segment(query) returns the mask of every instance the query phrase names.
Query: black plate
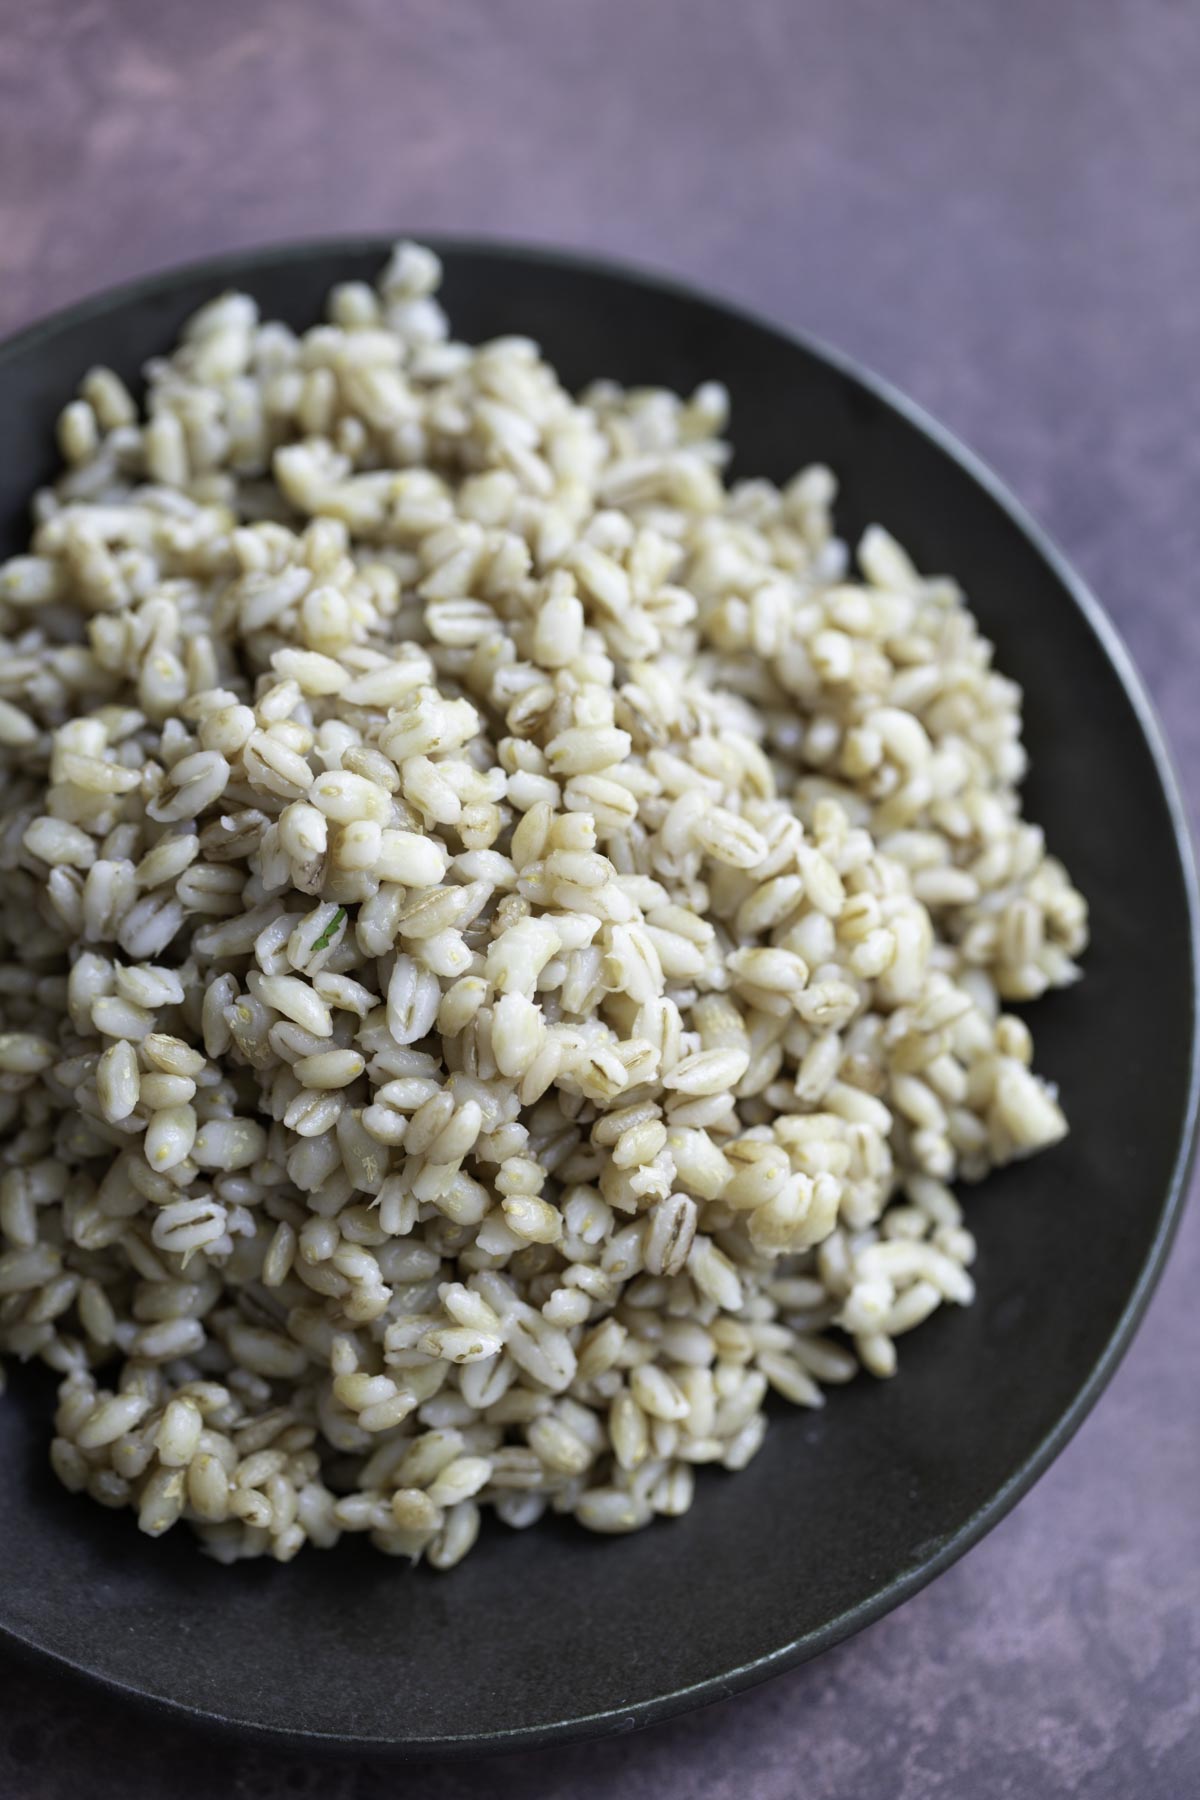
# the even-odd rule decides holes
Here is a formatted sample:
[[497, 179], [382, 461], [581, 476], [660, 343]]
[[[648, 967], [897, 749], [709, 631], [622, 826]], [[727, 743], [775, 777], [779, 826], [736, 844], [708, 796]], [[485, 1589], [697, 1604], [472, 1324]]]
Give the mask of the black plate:
[[[900, 1378], [839, 1391], [824, 1415], [781, 1415], [747, 1473], [703, 1479], [691, 1514], [624, 1541], [600, 1540], [561, 1522], [518, 1536], [496, 1526], [452, 1576], [413, 1571], [352, 1544], [293, 1563], [221, 1569], [198, 1555], [183, 1531], [152, 1543], [131, 1522], [60, 1492], [45, 1469], [49, 1386], [30, 1375], [0, 1408], [0, 1527], [7, 1552], [0, 1625], [12, 1638], [132, 1694], [252, 1731], [425, 1753], [533, 1744], [647, 1722], [730, 1693], [815, 1654], [895, 1606], [976, 1542], [1035, 1480], [1079, 1425], [1125, 1350], [1164, 1260], [1182, 1203], [1197, 1100], [1194, 879], [1181, 806], [1152, 712], [1126, 654], [1096, 603], [988, 473], [906, 402], [837, 356], [690, 291], [611, 266], [507, 246], [439, 242], [454, 329], [470, 341], [509, 331], [534, 335], [570, 384], [599, 375], [684, 389], [717, 375], [732, 389], [739, 473], [785, 478], [811, 458], [829, 462], [841, 477], [840, 527], [852, 537], [871, 519], [892, 529], [924, 568], [956, 573], [997, 646], [999, 665], [1024, 685], [1033, 765], [1026, 801], [1091, 902], [1094, 936], [1084, 984], [1035, 1008], [1038, 1066], [1060, 1082], [1073, 1133], [1059, 1150], [995, 1176], [969, 1198], [980, 1247], [977, 1305], [940, 1315], [904, 1342]], [[59, 315], [0, 349], [0, 552], [22, 546], [30, 490], [53, 470], [53, 418], [88, 365], [102, 360], [132, 379], [146, 356], [167, 350], [188, 313], [228, 285], [249, 289], [270, 316], [310, 324], [334, 280], [372, 276], [386, 240], [355, 240], [240, 254], [142, 282]]]

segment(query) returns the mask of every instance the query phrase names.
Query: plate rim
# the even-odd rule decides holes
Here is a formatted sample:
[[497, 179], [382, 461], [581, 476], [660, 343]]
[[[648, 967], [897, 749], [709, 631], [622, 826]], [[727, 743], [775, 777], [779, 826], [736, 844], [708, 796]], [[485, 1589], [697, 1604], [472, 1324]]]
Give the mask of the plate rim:
[[1176, 1152], [1151, 1243], [1116, 1325], [1071, 1402], [1022, 1463], [991, 1497], [914, 1565], [824, 1625], [722, 1674], [633, 1703], [535, 1725], [417, 1739], [298, 1728], [248, 1720], [145, 1690], [47, 1646], [0, 1618], [0, 1642], [27, 1664], [55, 1668], [171, 1722], [218, 1728], [227, 1739], [280, 1748], [359, 1752], [405, 1760], [470, 1757], [542, 1748], [647, 1726], [732, 1696], [818, 1656], [902, 1604], [957, 1561], [1009, 1513], [1072, 1439], [1109, 1383], [1137, 1333], [1166, 1263], [1187, 1199], [1200, 1119], [1200, 892], [1192, 833], [1177, 771], [1155, 704], [1117, 627], [1057, 544], [988, 464], [907, 394], [858, 358], [713, 288], [622, 256], [501, 235], [410, 230], [308, 236], [231, 249], [155, 268], [125, 281], [109, 284], [24, 325], [0, 340], [0, 370], [68, 330], [199, 281], [244, 280], [257, 271], [330, 258], [373, 255], [383, 259], [397, 239], [410, 238], [444, 256], [475, 255], [614, 278], [678, 300], [704, 305], [783, 340], [828, 366], [914, 427], [983, 490], [1049, 568], [1097, 640], [1134, 712], [1167, 807], [1189, 920], [1189, 1043], [1186, 1100]]

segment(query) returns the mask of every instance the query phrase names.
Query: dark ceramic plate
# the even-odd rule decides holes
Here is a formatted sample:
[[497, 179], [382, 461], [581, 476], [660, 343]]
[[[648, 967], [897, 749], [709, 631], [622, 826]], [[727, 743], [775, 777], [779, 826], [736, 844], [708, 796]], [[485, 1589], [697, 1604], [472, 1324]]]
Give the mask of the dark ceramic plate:
[[[560, 1522], [518, 1536], [496, 1526], [452, 1576], [410, 1570], [353, 1544], [291, 1564], [217, 1568], [182, 1533], [151, 1543], [120, 1517], [62, 1493], [45, 1470], [50, 1384], [28, 1375], [0, 1408], [0, 1525], [6, 1550], [0, 1625], [13, 1638], [131, 1695], [255, 1732], [425, 1753], [531, 1744], [641, 1724], [735, 1691], [813, 1655], [897, 1605], [976, 1542], [1023, 1494], [1078, 1427], [1124, 1352], [1159, 1273], [1180, 1211], [1196, 1106], [1195, 893], [1182, 811], [1152, 712], [1126, 655], [1096, 603], [988, 474], [903, 400], [835, 355], [685, 289], [555, 253], [447, 242], [445, 295], [456, 331], [470, 341], [512, 331], [534, 335], [572, 385], [601, 374], [685, 390], [714, 375], [732, 389], [739, 473], [783, 478], [812, 458], [830, 463], [841, 477], [840, 528], [852, 538], [872, 519], [892, 529], [924, 568], [957, 574], [997, 648], [999, 665], [1024, 685], [1033, 764], [1026, 804], [1091, 901], [1094, 939], [1083, 984], [1036, 1007], [1038, 1065], [1060, 1082], [1073, 1133], [1056, 1151], [993, 1177], [969, 1199], [980, 1247], [977, 1304], [940, 1315], [905, 1342], [899, 1379], [839, 1391], [825, 1413], [781, 1415], [747, 1473], [702, 1479], [692, 1513], [627, 1540], [602, 1540]], [[190, 311], [231, 284], [250, 290], [269, 316], [310, 324], [334, 280], [372, 276], [386, 247], [380, 238], [240, 254], [152, 279], [68, 311], [0, 349], [0, 552], [22, 544], [29, 493], [53, 469], [52, 421], [84, 369], [100, 360], [132, 379], [147, 356], [167, 350]]]

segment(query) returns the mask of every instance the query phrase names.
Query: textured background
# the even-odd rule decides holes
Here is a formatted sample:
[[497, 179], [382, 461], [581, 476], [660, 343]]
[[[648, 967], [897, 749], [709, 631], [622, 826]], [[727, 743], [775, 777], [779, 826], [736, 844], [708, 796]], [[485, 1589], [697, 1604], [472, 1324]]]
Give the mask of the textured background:
[[[0, 331], [108, 282], [210, 250], [293, 236], [396, 226], [523, 235], [630, 254], [710, 284], [835, 342], [889, 376], [970, 442], [1048, 525], [1118, 620], [1162, 710], [1193, 801], [1200, 795], [1199, 616], [1193, 589], [1200, 558], [1200, 107], [1200, 10], [1183, 0], [663, 0], [282, 0], [189, 7], [156, 0], [0, 0]], [[1181, 1800], [1200, 1789], [1200, 1442], [1194, 1373], [1200, 1352], [1200, 1214], [1193, 1208], [1152, 1311], [1127, 1362], [1084, 1430], [1018, 1512], [930, 1590], [821, 1662], [705, 1713], [616, 1742], [417, 1772], [250, 1753], [136, 1716], [0, 1656], [0, 1795], [6, 1800], [238, 1797], [370, 1800], [409, 1790], [431, 1800], [500, 1796], [693, 1800], [909, 1800], [1076, 1795]]]

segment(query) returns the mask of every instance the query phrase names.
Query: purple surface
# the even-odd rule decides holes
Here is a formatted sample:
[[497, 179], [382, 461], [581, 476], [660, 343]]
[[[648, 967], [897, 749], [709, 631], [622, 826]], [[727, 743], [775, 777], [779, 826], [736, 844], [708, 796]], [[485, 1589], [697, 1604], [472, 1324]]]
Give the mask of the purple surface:
[[[1200, 333], [1200, 14], [1184, 0], [910, 0], [657, 0], [342, 1], [160, 7], [138, 0], [0, 0], [0, 332], [125, 275], [212, 250], [295, 236], [395, 226], [521, 235], [633, 255], [714, 286], [856, 353], [919, 400], [987, 458], [1057, 537], [1125, 633], [1164, 716], [1193, 806], [1200, 793], [1200, 711], [1193, 702], [1200, 643], [1200, 432], [1195, 424]], [[502, 1796], [692, 1800], [914, 1800], [1067, 1794], [1181, 1800], [1200, 1789], [1200, 1429], [1198, 1410], [1200, 1213], [1191, 1208], [1154, 1306], [1129, 1357], [1082, 1433], [1013, 1516], [935, 1585], [852, 1643], [746, 1697], [623, 1740], [405, 1775], [383, 1768], [246, 1751], [151, 1721], [0, 1654], [0, 1796], [32, 1800], [205, 1795], [372, 1800], [410, 1787], [428, 1800]]]

